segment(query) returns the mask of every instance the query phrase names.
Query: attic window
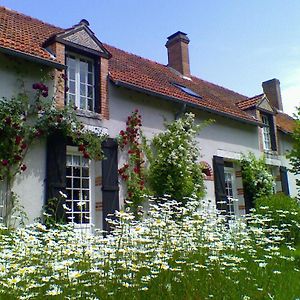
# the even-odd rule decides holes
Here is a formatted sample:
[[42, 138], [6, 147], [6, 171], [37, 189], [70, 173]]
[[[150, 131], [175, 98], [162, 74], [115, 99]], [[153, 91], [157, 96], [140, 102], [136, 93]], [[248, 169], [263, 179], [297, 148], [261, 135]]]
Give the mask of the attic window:
[[176, 83], [172, 83], [174, 86], [178, 88], [185, 93], [191, 96], [202, 99], [202, 97], [198, 94], [189, 88], [182, 85]]

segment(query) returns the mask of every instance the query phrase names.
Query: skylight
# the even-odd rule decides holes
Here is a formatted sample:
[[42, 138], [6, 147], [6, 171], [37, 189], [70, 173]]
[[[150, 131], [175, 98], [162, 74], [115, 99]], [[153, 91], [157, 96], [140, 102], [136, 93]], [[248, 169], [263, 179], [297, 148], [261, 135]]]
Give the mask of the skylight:
[[182, 85], [176, 83], [172, 83], [174, 86], [178, 88], [185, 93], [191, 96], [196, 97], [202, 99], [202, 97], [200, 95], [189, 88]]

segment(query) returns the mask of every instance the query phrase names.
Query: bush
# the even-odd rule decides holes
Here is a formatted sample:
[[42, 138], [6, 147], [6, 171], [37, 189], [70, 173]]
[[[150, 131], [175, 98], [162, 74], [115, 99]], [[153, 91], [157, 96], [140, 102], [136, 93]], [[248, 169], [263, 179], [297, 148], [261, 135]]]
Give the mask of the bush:
[[285, 232], [285, 241], [289, 242], [300, 243], [300, 206], [298, 201], [294, 198], [287, 196], [282, 193], [278, 193], [270, 196], [266, 196], [259, 198], [255, 201], [255, 205], [257, 213], [262, 215], [268, 218], [270, 228], [277, 227]]
[[154, 151], [153, 156], [150, 160], [149, 179], [150, 187], [155, 195], [162, 197], [167, 194], [170, 195], [171, 199], [175, 199], [185, 205], [188, 197], [195, 197], [199, 199], [205, 195], [205, 189], [203, 179], [202, 168], [198, 161], [200, 154], [196, 140], [196, 136], [201, 129], [206, 124], [200, 125], [195, 124], [193, 113], [186, 113], [183, 117], [171, 123], [166, 125], [166, 131], [159, 134], [154, 137], [152, 143], [152, 147]]

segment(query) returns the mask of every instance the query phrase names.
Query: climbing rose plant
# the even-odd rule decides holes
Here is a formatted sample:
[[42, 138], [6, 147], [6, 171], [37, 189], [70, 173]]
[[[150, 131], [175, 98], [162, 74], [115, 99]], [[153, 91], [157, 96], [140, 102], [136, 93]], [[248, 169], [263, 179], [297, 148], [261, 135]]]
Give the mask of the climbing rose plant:
[[127, 190], [126, 195], [126, 205], [131, 208], [135, 215], [138, 216], [138, 211], [143, 202], [143, 196], [145, 193], [145, 173], [143, 149], [142, 143], [143, 135], [141, 130], [142, 122], [141, 116], [137, 108], [127, 119], [126, 125], [126, 129], [120, 131], [118, 139], [119, 145], [121, 150], [125, 155], [126, 161], [118, 171], [121, 178], [125, 184]]
[[241, 161], [241, 166], [243, 182], [245, 192], [251, 200], [255, 200], [263, 196], [270, 196], [273, 192], [273, 188], [275, 184], [274, 179], [268, 168], [264, 157], [257, 159], [253, 153], [249, 153], [248, 155], [243, 155]]
[[204, 196], [205, 192], [202, 170], [201, 166], [199, 162], [200, 154], [195, 138], [204, 125], [202, 124], [195, 125], [193, 113], [186, 113], [183, 117], [165, 126], [167, 130], [155, 136], [152, 142], [153, 154], [150, 158], [149, 179], [150, 186], [154, 194], [158, 196], [162, 196], [166, 194], [170, 195], [171, 199], [175, 199], [185, 205], [188, 197], [195, 197], [199, 199]]
[[[5, 199], [7, 210], [12, 207], [13, 194], [12, 189], [13, 182], [16, 175], [27, 170], [27, 166], [24, 161], [29, 148], [36, 142], [55, 132], [59, 132], [72, 139], [85, 158], [100, 159], [102, 158], [101, 144], [106, 135], [100, 135], [86, 130], [83, 124], [77, 119], [76, 112], [76, 108], [72, 108], [67, 106], [61, 109], [57, 109], [54, 98], [48, 99], [48, 88], [43, 82], [37, 82], [32, 85], [34, 92], [34, 96], [32, 100], [26, 93], [20, 93], [11, 99], [1, 98], [0, 100], [0, 180], [6, 183], [6, 199]], [[10, 212], [6, 211], [6, 217]]]

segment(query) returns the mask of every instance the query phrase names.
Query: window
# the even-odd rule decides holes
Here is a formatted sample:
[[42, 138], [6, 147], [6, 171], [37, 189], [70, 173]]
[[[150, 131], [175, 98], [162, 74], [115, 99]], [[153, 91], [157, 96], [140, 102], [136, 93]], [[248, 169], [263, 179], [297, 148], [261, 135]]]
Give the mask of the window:
[[262, 130], [263, 136], [263, 144], [264, 150], [272, 150], [271, 135], [271, 130], [269, 117], [266, 115], [262, 115], [262, 121], [265, 126], [264, 126]]
[[84, 224], [89, 225], [91, 222], [91, 192], [90, 185], [91, 187], [90, 165], [90, 161], [82, 156], [76, 153], [72, 153], [68, 150], [69, 154], [67, 155], [66, 170], [67, 178], [66, 183], [67, 197], [66, 201], [67, 209], [66, 213], [69, 221], [76, 224]]
[[185, 93], [191, 96], [202, 99], [202, 97], [200, 95], [189, 88], [179, 84], [175, 83], [173, 83], [174, 86], [178, 88]]
[[74, 105], [81, 109], [85, 110], [94, 111], [95, 97], [95, 78], [94, 61], [91, 59], [76, 55], [67, 55], [66, 59], [67, 69], [67, 82], [68, 90], [66, 94], [66, 98], [67, 104]]
[[228, 201], [228, 211], [230, 215], [234, 215], [235, 213], [235, 201], [236, 195], [235, 182], [235, 178], [234, 169], [229, 168], [225, 168], [224, 171], [225, 186], [225, 190]]

